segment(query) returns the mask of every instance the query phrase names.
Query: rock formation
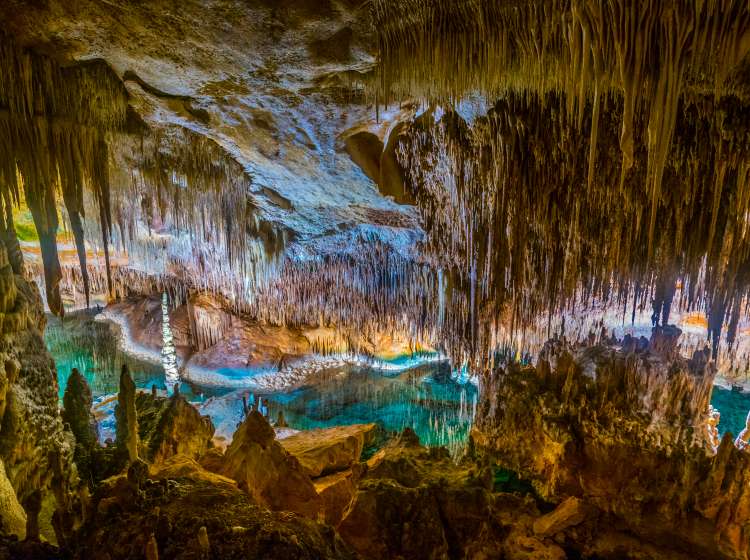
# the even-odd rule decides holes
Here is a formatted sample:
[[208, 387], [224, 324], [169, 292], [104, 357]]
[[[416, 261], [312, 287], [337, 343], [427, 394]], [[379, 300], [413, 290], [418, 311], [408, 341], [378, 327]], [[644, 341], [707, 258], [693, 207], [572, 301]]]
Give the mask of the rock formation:
[[[718, 438], [718, 414], [708, 407], [717, 366], [748, 370], [747, 327], [750, 312], [750, 9], [746, 0], [345, 0], [100, 2], [96, 0], [0, 1], [0, 456], [0, 554], [48, 557], [47, 539], [73, 558], [351, 558], [666, 558], [747, 559], [750, 555], [750, 425], [736, 438]], [[91, 394], [78, 371], [69, 378], [61, 417], [55, 367], [43, 345], [44, 308], [56, 315], [99, 298], [121, 313], [133, 341], [169, 354], [169, 389], [189, 368], [267, 370], [266, 379], [283, 379], [298, 358], [353, 352], [362, 355], [418, 353], [426, 344], [480, 378], [481, 398], [466, 455], [457, 463], [442, 449], [425, 449], [409, 430], [362, 464], [372, 425], [297, 434], [281, 442], [259, 410], [247, 410], [227, 452], [211, 448], [214, 427], [176, 391], [170, 399], [138, 391], [125, 366], [120, 377], [115, 447], [98, 447], [90, 419]], [[675, 311], [697, 313], [705, 323], [708, 347], [684, 348], [670, 320]], [[613, 339], [606, 329], [650, 316], [653, 336]]]
[[313, 519], [317, 518], [321, 505], [320, 498], [308, 476], [297, 458], [287, 452], [275, 438], [274, 430], [262, 415], [254, 409], [248, 415], [234, 435], [232, 441], [225, 454], [222, 474], [236, 480], [240, 487], [255, 500], [273, 510], [283, 510], [292, 511]]
[[[162, 474], [156, 473], [135, 488], [123, 477], [101, 487], [93, 498], [96, 512], [82, 528], [78, 535], [77, 557], [98, 560], [107, 558], [114, 560], [145, 556], [147, 550], [156, 551], [159, 558], [190, 557], [244, 558], [257, 557], [301, 559], [312, 558], [353, 559], [354, 555], [331, 528], [287, 512], [273, 513], [254, 503], [248, 494], [240, 490], [229, 480], [205, 471], [194, 463], [192, 467], [183, 467], [178, 471], [168, 465]], [[107, 547], [101, 546], [106, 537]]]
[[[78, 485], [78, 476], [73, 461], [75, 441], [72, 434], [65, 429], [58, 407], [56, 367], [44, 346], [40, 332], [45, 323], [38, 292], [33, 284], [13, 272], [5, 245], [0, 243], [0, 285], [3, 289], [0, 298], [0, 315], [2, 319], [2, 340], [0, 344], [0, 361], [3, 365], [0, 380], [0, 461], [3, 465], [3, 532], [24, 536], [29, 525], [47, 539], [63, 542], [75, 518], [73, 493]], [[42, 503], [46, 505], [44, 518], [39, 518]], [[55, 520], [49, 517], [49, 512], [55, 512]], [[19, 504], [28, 511], [19, 510]]]
[[295, 456], [299, 461], [304, 471], [312, 478], [316, 478], [326, 474], [347, 469], [359, 460], [364, 447], [370, 444], [374, 441], [378, 425], [373, 424], [344, 426], [324, 429], [302, 431], [280, 440], [281, 446], [289, 453]]
[[748, 554], [748, 455], [735, 447], [730, 436], [725, 435], [715, 455], [706, 430], [710, 390], [714, 372], [704, 359], [685, 359], [664, 348], [657, 328], [651, 345], [639, 347], [628, 339], [613, 345], [604, 343], [591, 347], [571, 347], [563, 341], [550, 342], [535, 367], [512, 364], [493, 373], [485, 384], [472, 436], [477, 449], [501, 465], [515, 470], [531, 480], [541, 495], [552, 502], [571, 496], [614, 518], [642, 541], [699, 558], [741, 558]]
[[63, 400], [62, 420], [68, 425], [75, 438], [75, 448], [74, 459], [77, 466], [80, 478], [84, 481], [90, 481], [92, 474], [92, 463], [95, 459], [95, 453], [98, 436], [97, 424], [92, 413], [93, 400], [91, 391], [86, 380], [77, 369], [73, 368], [68, 378]]
[[116, 444], [121, 454], [127, 461], [132, 462], [137, 460], [139, 456], [139, 428], [136, 404], [136, 388], [127, 366], [123, 365], [121, 373], [118, 397], [118, 403], [115, 410], [115, 414], [117, 430], [116, 437]]
[[214, 430], [210, 418], [200, 415], [194, 406], [190, 405], [181, 394], [175, 393], [169, 398], [160, 397], [140, 391], [134, 399], [138, 417], [139, 440], [143, 458], [155, 465], [159, 465], [171, 457], [179, 455], [198, 460], [211, 447]]

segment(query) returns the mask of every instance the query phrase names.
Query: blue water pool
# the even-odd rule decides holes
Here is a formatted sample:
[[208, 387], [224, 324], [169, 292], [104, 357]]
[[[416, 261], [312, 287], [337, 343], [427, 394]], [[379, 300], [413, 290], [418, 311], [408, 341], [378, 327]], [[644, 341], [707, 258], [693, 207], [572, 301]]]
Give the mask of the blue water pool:
[[[255, 392], [254, 398], [262, 397], [273, 419], [282, 410], [290, 427], [296, 429], [306, 429], [356, 423], [378, 423], [387, 432], [397, 432], [408, 426], [414, 429], [424, 443], [431, 445], [447, 445], [455, 449], [466, 441], [478, 397], [476, 386], [464, 379], [456, 379], [445, 362], [430, 362], [407, 369], [382, 370], [359, 366], [343, 366], [321, 372], [307, 385], [288, 392]], [[97, 402], [117, 392], [122, 364], [127, 364], [138, 388], [150, 389], [153, 385], [166, 390], [164, 370], [160, 365], [141, 360], [122, 351], [119, 345], [118, 327], [112, 323], [96, 321], [92, 312], [77, 312], [61, 320], [50, 316], [44, 337], [57, 366], [61, 398], [70, 372], [74, 366], [85, 375]], [[224, 405], [207, 409], [217, 425], [241, 412], [241, 398], [231, 398], [238, 388], [204, 387], [190, 383], [183, 383], [180, 390], [190, 400], [197, 403], [213, 397], [222, 398], [226, 395], [227, 401]], [[394, 363], [410, 365], [408, 357]], [[108, 417], [105, 423], [109, 432], [112, 427]], [[113, 403], [106, 409], [111, 411]]]

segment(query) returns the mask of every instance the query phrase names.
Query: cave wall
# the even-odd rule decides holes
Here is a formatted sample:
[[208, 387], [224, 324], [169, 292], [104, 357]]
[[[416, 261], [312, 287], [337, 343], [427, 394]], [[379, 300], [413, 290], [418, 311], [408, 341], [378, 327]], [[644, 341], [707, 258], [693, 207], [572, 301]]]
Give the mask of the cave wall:
[[[2, 325], [2, 337], [0, 341], [3, 369], [0, 378], [0, 457], [8, 480], [19, 503], [26, 509], [29, 531], [24, 527], [3, 526], [3, 531], [32, 537], [40, 531], [49, 540], [63, 540], [73, 526], [77, 515], [73, 493], [77, 490], [78, 478], [73, 461], [74, 440], [72, 435], [63, 424], [59, 411], [57, 376], [54, 363], [47, 351], [42, 337], [45, 321], [42, 302], [35, 284], [20, 275], [14, 274], [7, 258], [8, 254], [4, 244], [0, 244], [0, 294]], [[54, 520], [49, 518], [54, 510]], [[45, 512], [40, 517], [40, 508]]]
[[675, 352], [679, 330], [673, 328], [657, 329], [649, 342], [644, 339], [605, 340], [595, 345], [571, 345], [562, 340], [549, 341], [536, 366], [509, 365], [494, 372], [483, 384], [472, 439], [480, 453], [531, 480], [541, 495], [556, 503], [572, 495], [601, 513], [613, 516], [623, 532], [630, 532], [646, 542], [683, 551], [697, 558], [746, 558], [750, 552], [750, 455], [737, 449], [728, 433], [716, 451], [709, 442], [708, 407], [715, 370], [705, 352], [698, 352], [688, 361]]

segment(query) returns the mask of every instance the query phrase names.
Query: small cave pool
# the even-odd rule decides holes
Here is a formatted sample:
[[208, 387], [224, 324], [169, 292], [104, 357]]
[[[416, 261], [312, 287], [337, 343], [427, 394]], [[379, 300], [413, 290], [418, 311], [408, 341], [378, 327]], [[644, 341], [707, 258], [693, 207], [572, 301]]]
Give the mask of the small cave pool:
[[[269, 392], [249, 387], [245, 389], [202, 386], [182, 381], [179, 391], [203, 413], [212, 417], [218, 439], [229, 439], [242, 419], [243, 397], [251, 403], [261, 399], [273, 421], [281, 410], [289, 427], [298, 430], [371, 422], [379, 424], [386, 433], [396, 433], [410, 426], [426, 445], [445, 445], [457, 455], [467, 440], [478, 400], [478, 387], [464, 376], [456, 374], [446, 362], [430, 361], [405, 369], [399, 367], [390, 372], [359, 365], [346, 365], [321, 371], [303, 386], [286, 391]], [[88, 381], [94, 396], [94, 410], [99, 422], [101, 441], [114, 436], [114, 408], [122, 364], [127, 364], [138, 388], [166, 390], [164, 369], [161, 365], [126, 353], [121, 347], [119, 327], [112, 322], [96, 320], [95, 312], [80, 311], [70, 314], [63, 320], [49, 315], [44, 339], [56, 363], [61, 400], [71, 368], [78, 368]]]

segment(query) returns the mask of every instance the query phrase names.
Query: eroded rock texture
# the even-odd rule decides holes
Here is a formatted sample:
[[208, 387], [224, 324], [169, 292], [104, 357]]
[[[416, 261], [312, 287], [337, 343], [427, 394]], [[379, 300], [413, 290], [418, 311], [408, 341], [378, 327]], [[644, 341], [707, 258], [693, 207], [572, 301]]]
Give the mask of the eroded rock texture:
[[[78, 516], [74, 496], [78, 486], [78, 476], [73, 460], [75, 442], [72, 434], [64, 428], [58, 407], [57, 381], [54, 363], [46, 350], [41, 334], [45, 322], [38, 293], [34, 285], [13, 272], [4, 243], [0, 245], [0, 273], [2, 289], [0, 300], [2, 323], [0, 393], [0, 459], [3, 464], [3, 512], [2, 516], [3, 532], [38, 539], [40, 530], [45, 538], [64, 542]], [[39, 516], [42, 504], [49, 504], [46, 512], [57, 511], [52, 520], [47, 512], [41, 520]], [[26, 512], [18, 509], [17, 504], [23, 506]], [[25, 516], [26, 526], [20, 526]]]
[[221, 473], [237, 481], [240, 487], [255, 500], [273, 510], [282, 510], [293, 511], [310, 518], [316, 519], [321, 509], [321, 501], [310, 479], [297, 458], [287, 452], [275, 438], [274, 430], [263, 416], [257, 411], [252, 410], [235, 433], [232, 442], [226, 452]]
[[225, 558], [229, 559], [268, 558], [312, 559], [317, 558], [350, 559], [355, 557], [333, 529], [287, 512], [273, 513], [256, 503], [229, 480], [203, 470], [194, 463], [192, 467], [184, 465], [180, 470], [170, 470], [139, 481], [123, 476], [102, 486], [94, 497], [96, 512], [78, 535], [77, 558], [110, 559], [145, 558], [148, 549], [158, 551], [158, 558]]
[[674, 354], [674, 336], [666, 336], [659, 328], [649, 342], [630, 339], [587, 347], [572, 347], [561, 341], [549, 342], [535, 367], [510, 366], [493, 374], [485, 383], [473, 435], [478, 450], [533, 481], [541, 495], [555, 502], [567, 496], [578, 498], [602, 514], [612, 515], [627, 532], [657, 547], [701, 558], [745, 558], [748, 554], [748, 531], [750, 527], [749, 456], [735, 448], [728, 434], [714, 455], [706, 429], [709, 398], [714, 372], [704, 353], [698, 353], [689, 361]]

